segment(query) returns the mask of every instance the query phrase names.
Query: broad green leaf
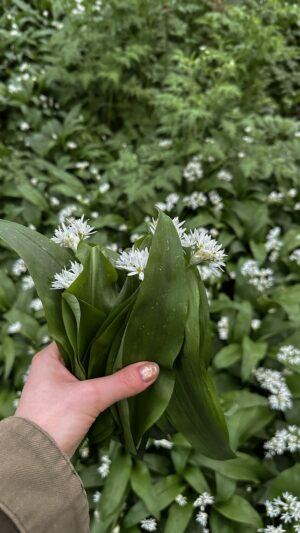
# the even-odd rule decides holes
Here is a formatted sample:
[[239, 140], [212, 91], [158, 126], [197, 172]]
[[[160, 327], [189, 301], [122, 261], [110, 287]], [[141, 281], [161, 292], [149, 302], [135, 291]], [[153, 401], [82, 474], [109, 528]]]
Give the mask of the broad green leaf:
[[221, 462], [207, 457], [194, 451], [190, 460], [191, 463], [202, 467], [206, 467], [218, 472], [232, 480], [244, 480], [251, 481], [254, 483], [259, 483], [262, 479], [266, 479], [268, 477], [268, 473], [259, 460], [249, 455], [239, 452], [236, 458]]
[[96, 247], [89, 247], [88, 254], [84, 262], [84, 267], [83, 271], [74, 282], [67, 290], [67, 292], [74, 295], [81, 300], [105, 313], [109, 311], [113, 305], [116, 295], [115, 284], [117, 279], [117, 275], [116, 271], [108, 260], [100, 250]]
[[239, 344], [231, 344], [223, 348], [216, 354], [213, 360], [213, 365], [216, 369], [220, 369], [227, 368], [231, 366], [240, 360], [242, 351]]
[[156, 494], [152, 480], [148, 469], [146, 465], [141, 461], [137, 460], [134, 465], [132, 472], [131, 479], [131, 485], [133, 490], [137, 495], [144, 503], [148, 510], [150, 514], [159, 519], [159, 514], [157, 511], [158, 507], [158, 503]]
[[12, 305], [16, 295], [16, 288], [13, 282], [6, 273], [2, 270], [0, 272], [0, 311], [4, 311], [8, 309]]
[[128, 485], [131, 473], [131, 459], [129, 455], [123, 451], [120, 446], [117, 452], [117, 454], [113, 459], [109, 475], [105, 483], [101, 498], [99, 507], [100, 513], [100, 521], [102, 533], [110, 532], [112, 525], [118, 517]]
[[244, 337], [242, 344], [243, 352], [242, 358], [241, 373], [242, 380], [244, 381], [248, 380], [251, 374], [256, 367], [259, 361], [263, 359], [266, 353], [267, 349], [267, 344], [263, 342], [256, 342], [252, 341], [249, 337]]
[[169, 509], [167, 521], [164, 528], [164, 533], [183, 533], [188, 530], [186, 529], [193, 514], [194, 510], [193, 505], [189, 503], [182, 507], [175, 503]]
[[[156, 483], [154, 487], [158, 503], [158, 511], [162, 510], [170, 504], [174, 500], [177, 495], [181, 493], [184, 487], [178, 476], [174, 475], [169, 475], [160, 481]], [[131, 508], [125, 517], [124, 522], [124, 527], [128, 528], [133, 526], [137, 524], [144, 518], [148, 516], [148, 511], [145, 505], [142, 501], [139, 501]]]
[[44, 210], [47, 211], [48, 209], [48, 204], [43, 194], [37, 189], [28, 183], [27, 182], [23, 182], [18, 185], [18, 189], [24, 198], [39, 208]]
[[15, 350], [15, 344], [11, 337], [7, 336], [6, 336], [3, 341], [2, 346], [2, 351], [4, 358], [5, 362], [4, 373], [4, 380], [7, 380], [12, 370], [15, 360], [16, 355]]
[[284, 492], [288, 491], [299, 499], [300, 497], [300, 464], [298, 463], [291, 467], [284, 470], [277, 475], [271, 482], [268, 487], [267, 498], [271, 499], [277, 496], [279, 496]]
[[215, 474], [216, 482], [217, 502], [221, 502], [226, 501], [232, 497], [236, 490], [236, 481], [233, 480], [217, 471], [216, 472]]
[[238, 522], [234, 522], [226, 518], [213, 509], [210, 514], [209, 525], [210, 523], [210, 529], [211, 533], [257, 533], [257, 527], [246, 524], [243, 524], [241, 530], [241, 524]]
[[58, 272], [72, 260], [72, 255], [70, 251], [57, 245], [44, 236], [30, 229], [10, 221], [0, 220], [0, 238], [10, 245], [24, 261], [34, 281], [38, 295], [42, 301], [49, 330], [51, 336], [64, 347], [65, 334], [62, 321], [61, 310], [61, 296], [59, 291], [51, 289], [51, 281], [53, 280], [54, 274]]
[[240, 522], [238, 523], [253, 525], [257, 528], [262, 527], [262, 522], [261, 518], [255, 509], [251, 506], [249, 502], [237, 494], [233, 495], [231, 499], [223, 503], [215, 504], [215, 509], [221, 514], [227, 518], [235, 522]]
[[185, 331], [185, 339], [183, 349], [175, 364], [176, 378], [174, 391], [166, 413], [172, 425], [182, 432], [186, 439], [199, 451], [217, 459], [228, 459], [233, 455], [228, 442], [228, 434], [224, 417], [211, 379], [205, 367], [206, 359], [202, 351], [206, 352], [207, 348], [208, 324], [201, 320], [202, 306], [208, 303], [200, 297], [204, 294], [199, 291], [199, 280], [194, 271], [190, 269], [187, 276], [188, 286], [188, 316]]
[[207, 482], [199, 467], [189, 464], [182, 475], [187, 482], [196, 492], [201, 493], [206, 491], [209, 492], [210, 490]]
[[[156, 230], [152, 242], [144, 279], [142, 283], [134, 306], [128, 321], [123, 341], [122, 359], [122, 367], [137, 361], [149, 360], [157, 362], [160, 366], [160, 375], [154, 384], [136, 398], [132, 398], [126, 401], [129, 405], [131, 431], [137, 447], [143, 435], [160, 417], [168, 404], [174, 385], [174, 378], [171, 371], [174, 361], [178, 354], [183, 340], [187, 304], [186, 300], [185, 265], [181, 243], [173, 223], [169, 217], [160, 211]], [[124, 419], [121, 424], [126, 424]]]

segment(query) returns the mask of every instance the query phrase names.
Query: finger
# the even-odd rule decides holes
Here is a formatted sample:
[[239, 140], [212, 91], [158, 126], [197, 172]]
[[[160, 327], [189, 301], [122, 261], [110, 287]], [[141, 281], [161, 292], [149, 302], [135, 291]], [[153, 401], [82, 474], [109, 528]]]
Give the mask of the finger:
[[87, 380], [81, 384], [86, 390], [86, 398], [89, 397], [92, 403], [99, 412], [104, 410], [113, 404], [118, 401], [135, 395], [143, 391], [151, 385], [157, 379], [159, 372], [159, 366], [155, 363], [151, 362], [133, 363], [132, 364], [109, 376]]

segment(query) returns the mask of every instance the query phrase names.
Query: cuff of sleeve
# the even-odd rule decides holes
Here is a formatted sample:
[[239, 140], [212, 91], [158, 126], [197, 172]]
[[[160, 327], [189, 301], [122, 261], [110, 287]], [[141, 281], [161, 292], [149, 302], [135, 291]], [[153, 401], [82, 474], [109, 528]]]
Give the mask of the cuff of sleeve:
[[14, 416], [0, 422], [0, 507], [11, 518], [22, 533], [61, 533], [66, 530], [75, 533], [89, 533], [89, 518], [87, 498], [81, 481], [68, 457], [57, 445], [50, 435], [37, 425], [27, 419]]

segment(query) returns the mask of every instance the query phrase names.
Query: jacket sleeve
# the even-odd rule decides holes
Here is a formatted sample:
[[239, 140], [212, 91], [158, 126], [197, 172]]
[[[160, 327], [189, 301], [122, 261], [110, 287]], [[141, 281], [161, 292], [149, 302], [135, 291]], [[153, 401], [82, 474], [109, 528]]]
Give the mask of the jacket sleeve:
[[80, 533], [89, 533], [89, 518], [87, 498], [81, 481], [69, 459], [48, 434], [37, 425], [24, 418], [14, 416], [0, 421], [0, 531], [6, 533], [61, 533], [65, 532]]

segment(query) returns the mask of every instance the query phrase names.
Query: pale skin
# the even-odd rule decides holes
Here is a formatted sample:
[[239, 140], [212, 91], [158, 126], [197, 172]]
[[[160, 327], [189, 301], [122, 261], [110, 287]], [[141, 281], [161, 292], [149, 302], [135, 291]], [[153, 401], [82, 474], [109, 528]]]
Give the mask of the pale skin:
[[109, 376], [81, 381], [69, 372], [65, 366], [55, 342], [53, 342], [33, 357], [31, 368], [16, 411], [15, 416], [27, 419], [38, 425], [52, 437], [61, 450], [71, 457], [74, 453], [99, 414], [117, 401], [133, 396], [143, 391], [154, 383], [159, 373], [158, 364], [146, 361], [130, 365]]

